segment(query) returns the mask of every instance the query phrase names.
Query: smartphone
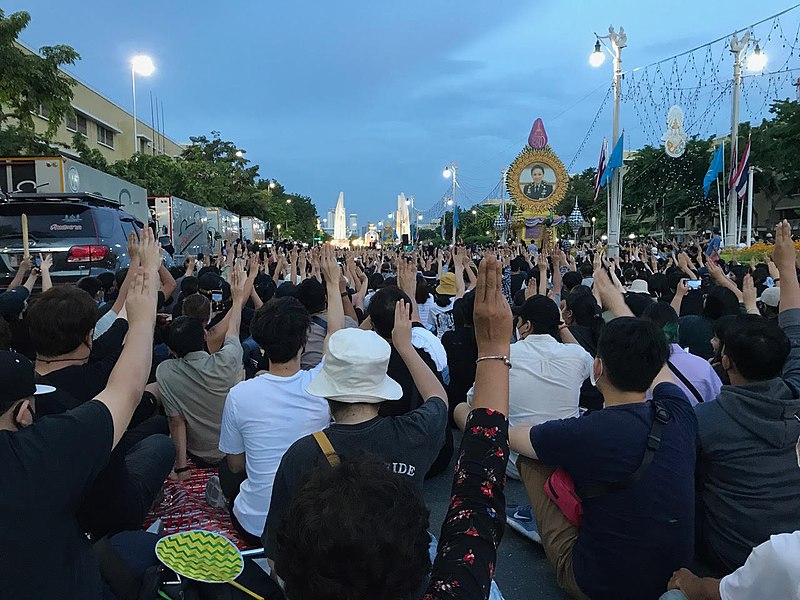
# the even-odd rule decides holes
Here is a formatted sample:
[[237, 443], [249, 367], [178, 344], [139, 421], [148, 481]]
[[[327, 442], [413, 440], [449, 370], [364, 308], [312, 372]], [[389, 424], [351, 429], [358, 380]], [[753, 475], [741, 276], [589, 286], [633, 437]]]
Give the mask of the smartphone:
[[218, 303], [222, 302], [223, 297], [223, 293], [222, 290], [213, 290], [211, 293], [211, 298], [212, 302]]
[[698, 280], [684, 279], [684, 284], [690, 289], [700, 289], [702, 285], [702, 281]]
[[37, 268], [42, 266], [41, 265], [42, 261], [41, 258], [37, 257], [35, 257], [35, 265]]

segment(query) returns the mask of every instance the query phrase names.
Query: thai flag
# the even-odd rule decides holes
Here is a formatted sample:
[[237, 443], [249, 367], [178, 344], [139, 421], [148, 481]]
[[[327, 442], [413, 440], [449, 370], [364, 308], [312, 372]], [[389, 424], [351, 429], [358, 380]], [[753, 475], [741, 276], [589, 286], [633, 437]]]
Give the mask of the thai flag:
[[601, 188], [603, 187], [601, 183], [608, 161], [608, 141], [604, 138], [601, 146], [601, 150], [594, 182], [594, 202], [597, 202]]
[[747, 191], [748, 178], [748, 174], [750, 163], [750, 149], [751, 143], [749, 139], [748, 142], [738, 166], [732, 174], [729, 186], [731, 189], [735, 188], [738, 196], [740, 199], [744, 197]]

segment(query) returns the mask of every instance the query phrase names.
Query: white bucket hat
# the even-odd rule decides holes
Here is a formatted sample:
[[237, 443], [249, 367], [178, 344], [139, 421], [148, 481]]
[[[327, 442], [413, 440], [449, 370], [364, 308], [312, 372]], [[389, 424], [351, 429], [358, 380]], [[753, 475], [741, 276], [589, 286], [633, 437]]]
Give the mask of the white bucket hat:
[[649, 289], [648, 282], [644, 280], [640, 279], [636, 279], [632, 281], [627, 290], [632, 293], [649, 294]]
[[367, 331], [355, 328], [346, 328], [331, 334], [321, 370], [305, 388], [309, 394], [341, 402], [356, 403], [378, 403], [388, 400], [399, 400], [403, 394], [402, 387], [386, 374], [391, 354], [391, 345], [373, 331]]

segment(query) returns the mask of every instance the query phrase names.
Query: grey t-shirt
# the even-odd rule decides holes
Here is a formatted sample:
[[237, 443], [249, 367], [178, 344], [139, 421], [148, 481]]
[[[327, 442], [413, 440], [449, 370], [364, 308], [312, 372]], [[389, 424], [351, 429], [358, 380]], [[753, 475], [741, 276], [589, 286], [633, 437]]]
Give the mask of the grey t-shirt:
[[[435, 460], [444, 442], [448, 418], [447, 404], [440, 398], [433, 396], [416, 409], [404, 415], [393, 417], [377, 417], [359, 424], [333, 424], [324, 431], [337, 454], [350, 455], [365, 452], [379, 457], [396, 473], [411, 477], [421, 491], [425, 475]], [[284, 455], [275, 477], [269, 511], [262, 539], [267, 557], [274, 559], [277, 554], [277, 531], [289, 507], [294, 493], [310, 470], [321, 465], [328, 465], [325, 457], [313, 436], [308, 435], [295, 442]]]
[[[324, 341], [327, 334], [327, 312], [320, 312], [311, 316], [312, 322], [308, 332], [308, 337], [304, 351], [301, 357], [301, 369], [308, 370], [314, 368], [321, 362], [323, 354]], [[344, 328], [350, 328], [358, 327], [358, 323], [353, 319], [345, 315], [344, 320]]]

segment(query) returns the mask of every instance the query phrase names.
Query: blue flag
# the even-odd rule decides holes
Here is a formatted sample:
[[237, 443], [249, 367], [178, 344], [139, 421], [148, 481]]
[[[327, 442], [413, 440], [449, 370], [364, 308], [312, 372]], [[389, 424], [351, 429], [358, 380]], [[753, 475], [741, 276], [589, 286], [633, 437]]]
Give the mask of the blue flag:
[[723, 146], [721, 143], [714, 153], [708, 170], [704, 178], [703, 184], [704, 196], [707, 197], [709, 193], [710, 187], [713, 181], [717, 179], [718, 175], [722, 172], [723, 166]]
[[604, 187], [607, 185], [608, 181], [613, 175], [616, 169], [623, 166], [623, 151], [624, 131], [616, 143], [610, 156], [605, 170], [601, 179], [601, 186]]
[[445, 219], [446, 213], [443, 213], [441, 217], [441, 230], [440, 235], [442, 239], [446, 239], [445, 236]]
[[454, 205], [454, 214], [453, 218], [454, 226], [455, 230], [457, 230], [459, 226], [460, 222], [459, 214], [459, 210], [456, 205], [455, 207]]

